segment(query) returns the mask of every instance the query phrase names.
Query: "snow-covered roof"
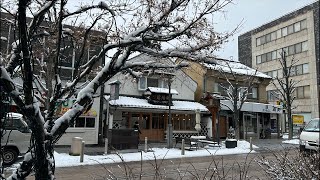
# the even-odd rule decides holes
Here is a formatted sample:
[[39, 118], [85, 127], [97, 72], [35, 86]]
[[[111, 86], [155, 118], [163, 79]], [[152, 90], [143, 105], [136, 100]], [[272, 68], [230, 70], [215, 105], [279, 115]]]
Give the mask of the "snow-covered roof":
[[[111, 100], [109, 101], [110, 105], [115, 106], [125, 107], [130, 108], [137, 108], [156, 109], [165, 109], [163, 110], [169, 109], [169, 106], [161, 105], [155, 105], [148, 103], [149, 102], [145, 99], [142, 99], [124, 96], [120, 96], [119, 99], [115, 100]], [[173, 105], [171, 108], [173, 110], [190, 111], [194, 111], [198, 109], [201, 111], [199, 112], [209, 112], [207, 108], [203, 105], [199, 103], [195, 102], [187, 101], [172, 101]], [[105, 96], [106, 99], [109, 99], [110, 96]]]
[[[150, 87], [148, 87], [147, 90], [149, 90], [151, 92], [156, 93], [169, 94], [169, 89], [167, 88]], [[171, 89], [171, 94], [177, 95], [179, 94], [175, 89]]]
[[[281, 114], [283, 113], [282, 109], [283, 110], [281, 106], [277, 105], [260, 103], [252, 102], [244, 102], [243, 107], [242, 105], [241, 111], [252, 112], [272, 113], [275, 114]], [[221, 109], [224, 110], [229, 110], [228, 106], [229, 107], [232, 109], [233, 109], [233, 106], [230, 100], [222, 100], [220, 101], [221, 105]]]
[[[216, 63], [218, 64], [214, 64], [202, 63], [206, 68], [219, 71], [221, 70], [222, 72], [231, 73], [230, 69], [229, 67], [230, 66], [233, 72], [234, 73], [240, 75], [247, 75], [251, 76], [251, 75], [264, 78], [270, 79], [273, 78], [265, 74], [247, 66], [239, 62], [233, 61], [229, 61], [217, 60]], [[229, 66], [228, 65], [229, 63]]]

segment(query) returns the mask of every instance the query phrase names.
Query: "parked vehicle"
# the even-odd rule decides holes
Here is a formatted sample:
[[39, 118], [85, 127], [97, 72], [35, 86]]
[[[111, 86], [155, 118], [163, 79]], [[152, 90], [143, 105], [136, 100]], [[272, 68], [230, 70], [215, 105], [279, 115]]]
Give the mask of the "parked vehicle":
[[318, 118], [314, 119], [312, 119], [303, 129], [300, 135], [300, 151], [310, 151], [314, 150], [315, 151], [319, 150], [320, 129], [320, 119]]
[[6, 118], [4, 122], [4, 129], [1, 128], [1, 132], [3, 129], [3, 136], [1, 139], [1, 145], [3, 148], [3, 164], [8, 165], [13, 164], [17, 159], [19, 155], [23, 155], [24, 154], [28, 151], [30, 143], [31, 132], [27, 124], [24, 119], [22, 114], [16, 113], [8, 113]]

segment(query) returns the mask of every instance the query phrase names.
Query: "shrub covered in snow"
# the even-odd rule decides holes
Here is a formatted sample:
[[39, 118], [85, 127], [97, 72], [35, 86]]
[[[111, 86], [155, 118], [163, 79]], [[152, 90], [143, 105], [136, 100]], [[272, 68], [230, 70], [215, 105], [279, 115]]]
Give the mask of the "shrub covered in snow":
[[297, 150], [295, 151], [289, 151], [285, 149], [284, 151], [278, 153], [274, 153], [274, 158], [266, 158], [262, 156], [257, 160], [258, 164], [262, 167], [270, 179], [285, 180], [290, 179], [294, 180], [299, 179], [307, 180], [305, 179], [313, 180], [320, 179], [320, 152], [306, 153], [302, 153]]

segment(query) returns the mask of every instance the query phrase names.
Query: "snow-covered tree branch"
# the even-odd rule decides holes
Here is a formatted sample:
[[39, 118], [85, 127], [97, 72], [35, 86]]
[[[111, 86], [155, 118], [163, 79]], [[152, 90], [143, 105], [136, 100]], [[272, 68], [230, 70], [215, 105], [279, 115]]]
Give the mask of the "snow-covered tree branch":
[[218, 69], [221, 76], [226, 80], [227, 84], [220, 84], [221, 88], [227, 93], [226, 99], [230, 101], [232, 106], [231, 107], [227, 105], [221, 104], [223, 105], [233, 112], [233, 123], [235, 127], [235, 135], [238, 140], [240, 137], [239, 120], [240, 122], [240, 112], [243, 105], [247, 100], [248, 96], [252, 94], [251, 91], [254, 86], [259, 83], [259, 79], [257, 75], [258, 71], [242, 65], [237, 62], [224, 62], [222, 66]]
[[[232, 1], [207, 0], [201, 1], [180, 0], [162, 1], [147, 0], [138, 1], [124, 0], [101, 2], [90, 4], [81, 4], [77, 9], [73, 10], [74, 4], [70, 4], [67, 0], [37, 1], [19, 0], [18, 4], [6, 3], [12, 5], [8, 7], [2, 7], [17, 17], [15, 39], [10, 56], [4, 58], [1, 64], [0, 84], [18, 106], [21, 113], [30, 121], [29, 125], [32, 131], [30, 150], [22, 163], [9, 179], [23, 179], [34, 170], [36, 179], [54, 179], [54, 167], [53, 146], [65, 132], [68, 127], [86, 110], [90, 107], [93, 101], [93, 97], [99, 87], [119, 72], [130, 73], [137, 76], [142, 69], [175, 68], [186, 65], [171, 66], [149, 62], [129, 63], [128, 59], [137, 53], [143, 53], [153, 56], [167, 58], [178, 58], [209, 63], [214, 63], [218, 59], [213, 54], [237, 29], [228, 33], [215, 32], [213, 15]], [[55, 118], [57, 104], [61, 103], [60, 99], [71, 97], [72, 95], [76, 95], [76, 100], [72, 107], [60, 117]], [[14, 81], [13, 71], [20, 68], [20, 77], [23, 82], [23, 97], [18, 91]], [[69, 81], [66, 80], [63, 67], [69, 65], [71, 61], [78, 69], [69, 74]], [[40, 101], [36, 99], [35, 91], [41, 91], [40, 95], [47, 97], [36, 96], [46, 100], [44, 118], [39, 107]], [[88, 75], [103, 64], [102, 68], [93, 79], [88, 79]], [[79, 91], [76, 87], [85, 80], [91, 81]]]

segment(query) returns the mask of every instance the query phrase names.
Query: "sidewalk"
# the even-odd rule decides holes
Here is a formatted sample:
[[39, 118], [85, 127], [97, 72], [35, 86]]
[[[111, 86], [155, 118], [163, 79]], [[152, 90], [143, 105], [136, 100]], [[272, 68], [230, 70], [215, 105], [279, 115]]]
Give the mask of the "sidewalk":
[[[101, 145], [86, 145], [84, 149], [84, 154], [91, 155], [101, 155], [105, 154], [105, 147]], [[131, 149], [119, 150], [116, 152], [125, 153], [131, 153], [143, 151], [145, 147], [145, 144], [140, 143], [138, 147], [138, 149]], [[56, 146], [55, 149], [56, 152], [61, 153], [66, 153], [68, 154], [71, 148], [71, 146]], [[161, 148], [167, 147], [167, 143], [149, 143], [148, 146], [148, 150], [151, 146], [151, 148], [156, 148], [154, 147]], [[111, 151], [110, 153], [115, 153], [115, 151]]]
[[[299, 146], [291, 144], [285, 144], [281, 142], [285, 140], [283, 139], [252, 139], [252, 144], [260, 148], [256, 149], [259, 153], [259, 151], [278, 150], [282, 150], [286, 148], [296, 148]], [[84, 149], [84, 154], [91, 155], [101, 155], [105, 154], [105, 148], [104, 146], [94, 145], [86, 145]], [[140, 142], [138, 149], [133, 149], [119, 150], [116, 152], [125, 153], [132, 153], [142, 151], [144, 151], [145, 145], [141, 143]], [[71, 146], [55, 146], [55, 151], [59, 153], [69, 153], [70, 149]], [[167, 143], [151, 143], [149, 144], [148, 145], [148, 149], [153, 148], [162, 148], [167, 147]], [[110, 153], [115, 153], [115, 151], [114, 151]]]

